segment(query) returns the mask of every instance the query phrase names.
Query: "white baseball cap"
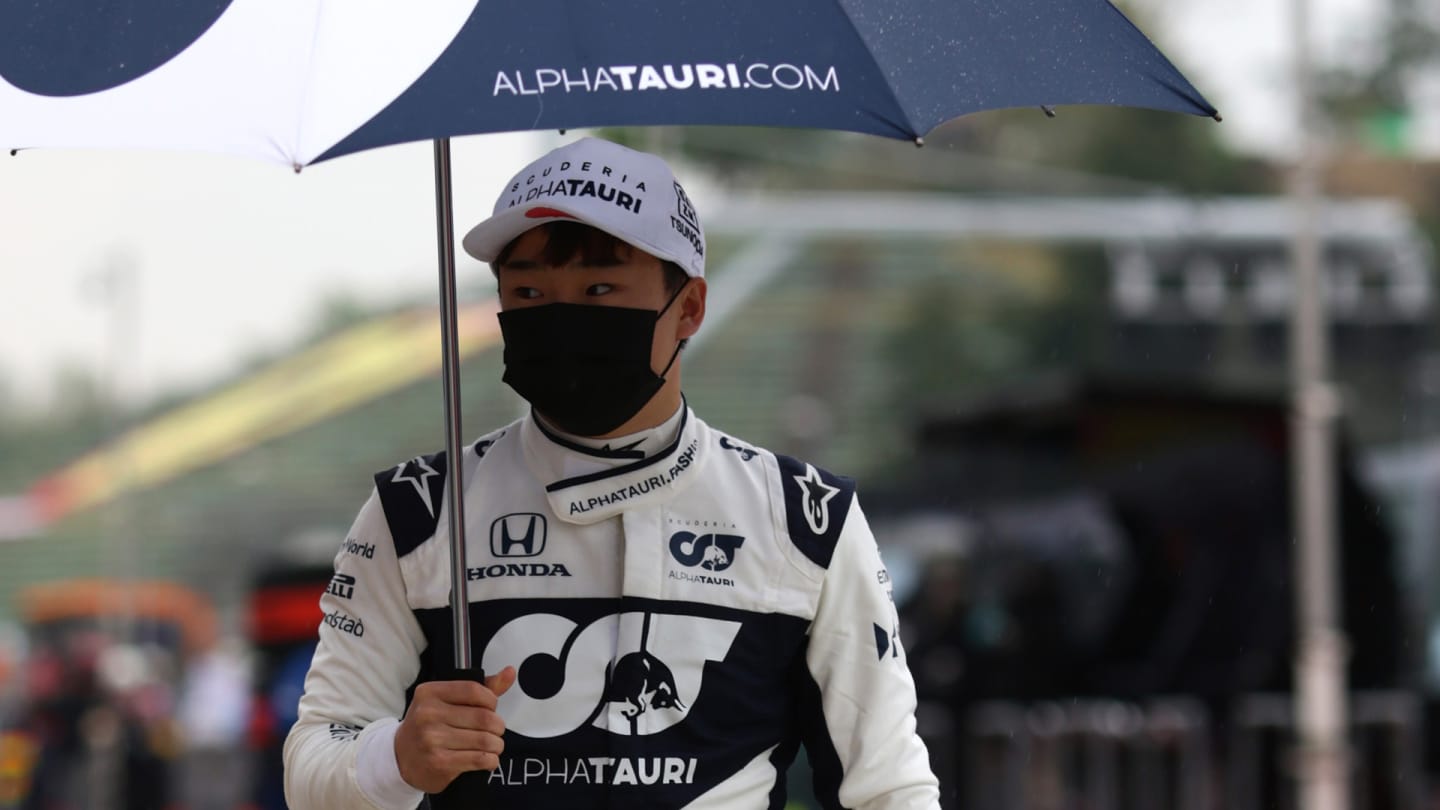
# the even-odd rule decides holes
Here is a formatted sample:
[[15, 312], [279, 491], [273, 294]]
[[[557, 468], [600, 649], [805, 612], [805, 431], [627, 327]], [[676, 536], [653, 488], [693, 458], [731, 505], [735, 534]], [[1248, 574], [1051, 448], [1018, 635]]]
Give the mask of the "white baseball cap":
[[693, 205], [665, 162], [658, 157], [595, 138], [585, 138], [553, 150], [524, 168], [507, 184], [495, 204], [492, 216], [472, 228], [462, 240], [466, 253], [482, 261], [493, 262], [510, 241], [544, 222], [572, 220], [588, 224], [663, 260], [673, 261], [692, 277], [704, 277], [705, 238]]

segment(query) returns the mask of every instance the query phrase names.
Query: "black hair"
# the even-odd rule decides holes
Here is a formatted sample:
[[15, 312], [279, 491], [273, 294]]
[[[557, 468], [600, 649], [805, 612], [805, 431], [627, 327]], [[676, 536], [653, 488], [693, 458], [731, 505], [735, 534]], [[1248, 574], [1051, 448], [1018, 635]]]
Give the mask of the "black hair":
[[[607, 232], [580, 222], [559, 220], [543, 223], [538, 226], [546, 235], [546, 242], [540, 258], [548, 266], [562, 266], [578, 256], [586, 265], [602, 265], [620, 263], [622, 251], [628, 253], [636, 248]], [[691, 277], [674, 261], [661, 260], [664, 274], [663, 284], [666, 292], [673, 296]], [[516, 237], [501, 250], [490, 266], [497, 276], [500, 266], [507, 263], [520, 237]]]

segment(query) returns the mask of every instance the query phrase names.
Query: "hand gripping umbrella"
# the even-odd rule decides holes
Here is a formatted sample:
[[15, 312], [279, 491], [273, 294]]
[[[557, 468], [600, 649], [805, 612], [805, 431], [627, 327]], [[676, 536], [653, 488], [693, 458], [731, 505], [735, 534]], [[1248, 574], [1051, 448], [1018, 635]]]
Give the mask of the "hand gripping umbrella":
[[669, 0], [529, 0], [523, 3], [436, 0], [413, 4], [379, 0], [170, 0], [148, 3], [0, 0], [0, 148], [129, 147], [204, 150], [257, 157], [295, 168], [373, 147], [419, 140], [434, 140], [456, 666], [468, 670], [471, 660], [463, 521], [454, 256], [448, 137], [471, 133], [625, 125], [762, 125], [846, 130], [917, 141], [943, 121], [982, 109], [1073, 104], [1123, 105], [1211, 116], [1216, 111], [1109, 0]]

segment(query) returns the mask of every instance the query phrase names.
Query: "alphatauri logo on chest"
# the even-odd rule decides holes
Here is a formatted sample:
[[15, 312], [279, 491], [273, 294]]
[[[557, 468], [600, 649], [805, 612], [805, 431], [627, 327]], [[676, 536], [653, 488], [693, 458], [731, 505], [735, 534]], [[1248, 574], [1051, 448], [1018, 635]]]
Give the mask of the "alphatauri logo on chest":
[[507, 730], [527, 737], [544, 739], [565, 735], [588, 724], [621, 736], [646, 735], [661, 732], [683, 721], [701, 694], [706, 662], [724, 661], [742, 625], [738, 622], [689, 615], [628, 612], [602, 616], [584, 625], [561, 615], [538, 613], [520, 616], [499, 627], [480, 656], [483, 669], [489, 673], [510, 665], [518, 666], [517, 682], [499, 700], [498, 711], [506, 720]]

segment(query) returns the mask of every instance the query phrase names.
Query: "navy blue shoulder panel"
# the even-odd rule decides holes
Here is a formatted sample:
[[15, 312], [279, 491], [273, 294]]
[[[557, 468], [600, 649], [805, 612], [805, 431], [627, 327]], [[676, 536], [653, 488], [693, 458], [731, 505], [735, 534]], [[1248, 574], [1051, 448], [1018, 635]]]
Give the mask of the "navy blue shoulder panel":
[[805, 556], [823, 568], [828, 567], [855, 494], [855, 482], [851, 479], [833, 474], [792, 457], [776, 454], [784, 496], [787, 527], [792, 541]]
[[375, 484], [394, 542], [397, 557], [401, 559], [435, 534], [447, 473], [447, 456], [445, 450], [431, 455], [421, 456], [375, 474]]

